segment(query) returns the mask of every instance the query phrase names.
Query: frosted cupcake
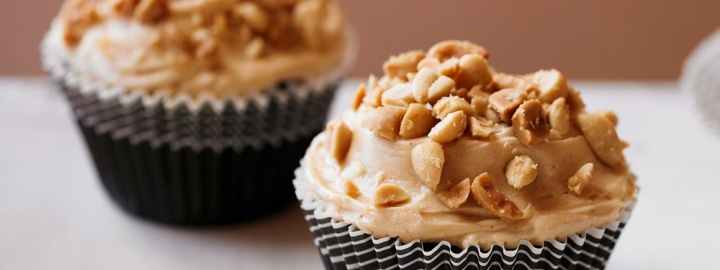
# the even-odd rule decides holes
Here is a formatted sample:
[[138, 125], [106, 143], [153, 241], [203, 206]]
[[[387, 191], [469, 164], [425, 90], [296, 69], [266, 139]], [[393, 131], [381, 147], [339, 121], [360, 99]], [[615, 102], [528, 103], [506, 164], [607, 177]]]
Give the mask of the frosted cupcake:
[[103, 184], [114, 201], [130, 213], [156, 221], [179, 224], [217, 224], [250, 220], [286, 206], [292, 193], [292, 172], [313, 134], [322, 129], [327, 108], [351, 55], [342, 15], [337, 3], [331, 0], [274, 1], [150, 0], [70, 0], [65, 3], [46, 36], [42, 48], [44, 64], [67, 96]]
[[587, 112], [578, 92], [568, 85], [565, 77], [557, 70], [542, 70], [532, 74], [516, 76], [497, 72], [488, 65], [488, 55], [485, 49], [469, 42], [444, 41], [426, 51], [412, 51], [391, 57], [384, 65], [385, 75], [379, 79], [372, 77], [359, 87], [349, 110], [314, 139], [296, 173], [295, 188], [327, 269], [534, 269], [603, 269], [635, 202], [636, 186], [622, 153], [626, 145], [616, 134], [617, 117], [611, 112]]

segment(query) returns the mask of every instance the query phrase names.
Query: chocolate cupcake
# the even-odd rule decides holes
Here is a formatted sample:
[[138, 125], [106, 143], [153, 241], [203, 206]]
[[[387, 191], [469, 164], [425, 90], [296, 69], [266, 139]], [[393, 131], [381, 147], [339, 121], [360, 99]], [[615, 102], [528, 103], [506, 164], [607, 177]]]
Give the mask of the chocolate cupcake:
[[69, 101], [102, 183], [112, 199], [126, 212], [155, 221], [176, 224], [219, 224], [248, 221], [281, 209], [291, 201], [293, 171], [314, 134], [322, 129], [329, 104], [352, 55], [351, 44], [337, 2], [330, 0], [275, 1], [271, 0], [241, 1], [182, 0], [67, 0], [43, 41], [42, 50], [44, 64]]
[[314, 139], [296, 173], [295, 188], [326, 269], [603, 269], [636, 201], [635, 177], [629, 171], [623, 153], [626, 144], [616, 134], [617, 116], [611, 112], [587, 112], [579, 94], [558, 70], [543, 70], [527, 75], [513, 75], [497, 72], [488, 65], [488, 54], [484, 48], [468, 42], [444, 41], [426, 51], [413, 51], [391, 57], [383, 67], [386, 75], [379, 79], [372, 77], [359, 87], [349, 110]]

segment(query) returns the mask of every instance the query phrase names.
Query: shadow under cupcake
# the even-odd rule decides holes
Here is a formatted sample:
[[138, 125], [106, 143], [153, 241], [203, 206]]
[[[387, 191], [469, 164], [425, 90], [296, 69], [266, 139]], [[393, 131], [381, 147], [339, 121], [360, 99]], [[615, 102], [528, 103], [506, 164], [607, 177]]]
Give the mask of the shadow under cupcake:
[[45, 66], [69, 101], [102, 183], [108, 194], [121, 208], [134, 215], [158, 222], [189, 225], [220, 224], [249, 221], [278, 211], [290, 203], [292, 173], [313, 135], [323, 127], [327, 109], [353, 54], [338, 5], [333, 1], [205, 1], [109, 0], [105, 1], [69, 0], [64, 5], [45, 38], [41, 49]]
[[296, 173], [295, 189], [326, 269], [603, 269], [630, 215], [636, 200], [635, 178], [628, 168], [623, 153], [627, 145], [616, 134], [617, 116], [609, 111], [588, 112], [579, 94], [558, 70], [543, 70], [527, 75], [511, 75], [498, 72], [489, 67], [487, 50], [477, 45], [462, 41], [443, 41], [426, 51], [412, 51], [391, 57], [384, 65], [385, 75], [379, 79], [373, 77], [360, 85], [347, 110], [314, 139]]

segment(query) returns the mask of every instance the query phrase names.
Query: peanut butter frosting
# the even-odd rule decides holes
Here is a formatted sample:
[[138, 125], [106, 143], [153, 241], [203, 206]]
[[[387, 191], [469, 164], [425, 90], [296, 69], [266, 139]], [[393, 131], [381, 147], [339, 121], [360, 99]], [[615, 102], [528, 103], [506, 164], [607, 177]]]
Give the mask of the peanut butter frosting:
[[132, 91], [145, 91], [151, 93], [159, 91], [195, 96], [202, 94], [219, 97], [238, 96], [253, 94], [285, 80], [302, 80], [331, 73], [341, 65], [346, 55], [346, 36], [342, 14], [337, 3], [332, 0], [67, 0], [49, 32], [51, 43], [61, 48], [65, 56], [74, 68], [98, 80]]
[[558, 239], [617, 221], [635, 199], [635, 178], [629, 171], [623, 153], [627, 145], [616, 134], [617, 116], [609, 111], [587, 112], [579, 94], [558, 70], [542, 70], [528, 75], [511, 75], [495, 71], [488, 65], [488, 52], [482, 47], [465, 41], [444, 41], [426, 51], [412, 51], [391, 57], [384, 65], [385, 75], [379, 79], [372, 77], [359, 87], [351, 102], [351, 108], [314, 140], [307, 153], [296, 181], [302, 197], [312, 198], [333, 217], [353, 224], [377, 237], [396, 236], [405, 241], [446, 241], [461, 247], [476, 245], [487, 247], [493, 244], [516, 246], [522, 239], [538, 244], [546, 240]]

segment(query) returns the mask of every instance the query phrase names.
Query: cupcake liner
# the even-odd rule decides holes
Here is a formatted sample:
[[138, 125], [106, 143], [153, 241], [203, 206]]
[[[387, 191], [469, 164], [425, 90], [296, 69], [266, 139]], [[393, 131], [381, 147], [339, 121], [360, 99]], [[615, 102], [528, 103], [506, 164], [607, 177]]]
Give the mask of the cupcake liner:
[[547, 240], [541, 245], [536, 245], [524, 240], [516, 247], [507, 247], [500, 245], [493, 245], [488, 250], [475, 245], [465, 248], [451, 245], [448, 241], [434, 242], [413, 241], [406, 243], [395, 237], [376, 237], [360, 229], [354, 225], [331, 217], [322, 203], [314, 199], [305, 185], [300, 167], [296, 174], [296, 195], [300, 200], [305, 216], [326, 269], [504, 269], [604, 269], [612, 251], [634, 207], [634, 202], [623, 210], [621, 217], [616, 221], [604, 227], [591, 229], [560, 239]]
[[292, 173], [314, 134], [323, 128], [327, 111], [345, 68], [340, 68], [331, 74], [307, 81], [286, 81], [252, 96], [222, 99], [205, 96], [195, 98], [165, 93], [146, 94], [114, 88], [76, 71], [46, 38], [41, 49], [45, 66], [70, 103], [78, 127], [82, 133], [104, 188], [110, 196], [121, 208], [134, 215], [155, 221], [185, 225], [201, 225], [251, 221], [260, 216], [271, 214], [292, 202]]

